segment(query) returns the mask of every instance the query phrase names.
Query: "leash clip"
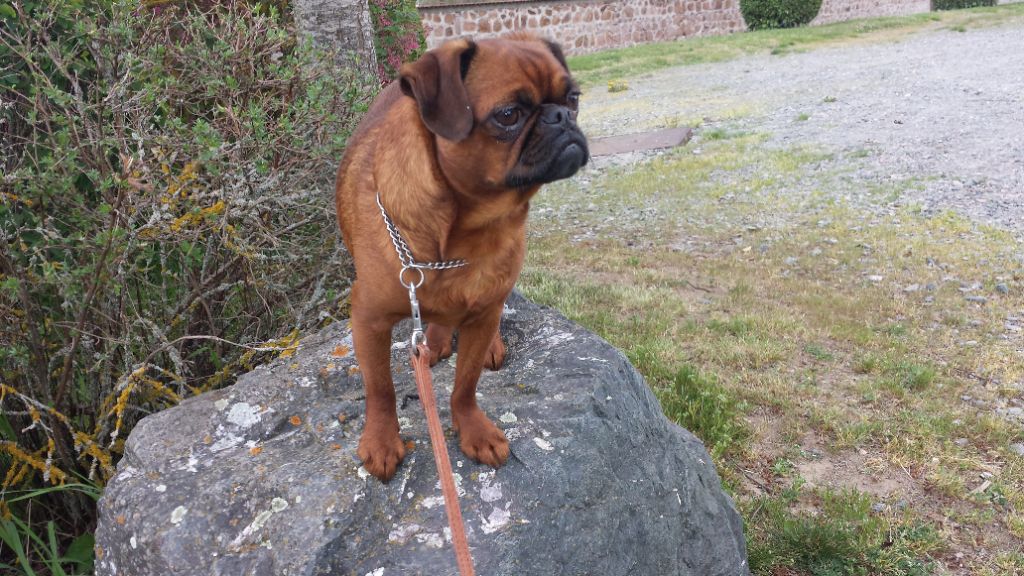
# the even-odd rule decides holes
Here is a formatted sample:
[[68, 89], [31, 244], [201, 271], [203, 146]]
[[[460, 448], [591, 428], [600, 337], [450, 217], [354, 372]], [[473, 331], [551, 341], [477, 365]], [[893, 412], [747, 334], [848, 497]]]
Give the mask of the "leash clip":
[[[426, 343], [426, 338], [424, 333], [420, 308], [416, 293], [416, 289], [424, 283], [425, 276], [422, 269], [412, 266], [404, 266], [400, 272], [399, 277], [400, 283], [408, 289], [413, 327], [410, 342], [412, 347], [410, 352], [414, 355], [418, 355], [418, 345]], [[406, 270], [413, 270], [419, 273], [419, 277], [416, 282], [411, 279], [407, 282], [405, 276]]]

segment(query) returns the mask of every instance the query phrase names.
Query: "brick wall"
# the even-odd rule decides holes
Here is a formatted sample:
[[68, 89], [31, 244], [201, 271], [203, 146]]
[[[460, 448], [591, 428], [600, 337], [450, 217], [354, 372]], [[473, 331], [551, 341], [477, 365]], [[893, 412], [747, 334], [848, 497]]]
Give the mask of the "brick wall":
[[[568, 54], [582, 54], [600, 50], [690, 37], [726, 34], [747, 29], [739, 8], [739, 0], [561, 0], [551, 1], [529, 0], [469, 0], [460, 4], [444, 0], [420, 0], [418, 6], [427, 34], [428, 47], [433, 48], [448, 39], [468, 35], [491, 37], [514, 31], [532, 31], [559, 42]], [[859, 18], [902, 15], [930, 11], [930, 0], [824, 0], [819, 15], [811, 24], [822, 24]]]

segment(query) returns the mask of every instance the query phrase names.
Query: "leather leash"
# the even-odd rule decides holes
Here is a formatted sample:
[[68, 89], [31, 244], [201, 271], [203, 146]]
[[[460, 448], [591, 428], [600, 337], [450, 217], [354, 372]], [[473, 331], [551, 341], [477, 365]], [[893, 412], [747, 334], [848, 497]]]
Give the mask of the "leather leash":
[[440, 481], [458, 569], [461, 576], [474, 576], [474, 571], [472, 559], [464, 529], [464, 525], [444, 436], [439, 417], [433, 390], [430, 363], [430, 351], [425, 343], [421, 343], [411, 352], [411, 359], [418, 391], [426, 416], [429, 434]]
[[442, 490], [455, 555], [460, 576], [474, 576], [473, 563], [465, 533], [465, 529], [444, 435], [441, 425], [433, 390], [429, 348], [426, 343], [416, 291], [425, 281], [424, 270], [444, 270], [461, 267], [468, 263], [464, 260], [453, 260], [434, 262], [417, 262], [397, 227], [387, 213], [377, 192], [376, 200], [386, 227], [402, 266], [399, 276], [400, 283], [408, 290], [413, 327], [410, 343], [410, 358], [419, 395], [425, 412], [430, 439]]

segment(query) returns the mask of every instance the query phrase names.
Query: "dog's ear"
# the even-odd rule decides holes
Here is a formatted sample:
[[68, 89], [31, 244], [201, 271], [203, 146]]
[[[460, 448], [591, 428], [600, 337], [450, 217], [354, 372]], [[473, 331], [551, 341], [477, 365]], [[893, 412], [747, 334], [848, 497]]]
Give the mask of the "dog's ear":
[[568, 71], [568, 65], [565, 57], [560, 45], [557, 43], [549, 39], [543, 39], [544, 42], [555, 57], [558, 62]]
[[474, 118], [464, 80], [471, 61], [476, 51], [476, 44], [468, 39], [449, 42], [434, 50], [429, 51], [416, 61], [402, 66], [400, 70], [400, 86], [403, 93], [415, 99], [425, 125], [435, 134], [449, 140], [457, 142], [467, 137], [473, 129]]

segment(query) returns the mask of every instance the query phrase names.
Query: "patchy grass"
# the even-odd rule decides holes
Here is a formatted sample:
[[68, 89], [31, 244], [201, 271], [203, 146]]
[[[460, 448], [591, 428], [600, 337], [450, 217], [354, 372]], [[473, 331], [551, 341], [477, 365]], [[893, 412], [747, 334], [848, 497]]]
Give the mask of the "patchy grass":
[[[806, 147], [783, 149], [763, 147], [765, 136], [717, 129], [699, 141], [700, 155], [686, 148], [630, 168], [607, 168], [549, 188], [536, 199], [528, 262], [519, 286], [530, 298], [554, 306], [624, 350], [652, 384], [668, 415], [704, 439], [746, 518], [752, 563], [758, 574], [1013, 574], [1022, 569], [1020, 535], [1024, 530], [1024, 462], [1008, 446], [1024, 439], [1020, 425], [996, 413], [997, 408], [1024, 401], [1024, 340], [1003, 326], [1024, 313], [1024, 249], [1009, 235], [947, 213], [932, 217], [888, 203], [919, 182], [893, 182], [856, 196], [823, 192], [844, 189], [844, 167], [861, 160], [860, 154], [840, 158]], [[985, 305], [968, 301], [964, 295], [986, 295]]]
[[1001, 6], [919, 14], [909, 16], [849, 21], [824, 26], [758, 31], [721, 36], [693, 38], [673, 42], [652, 44], [572, 57], [568, 61], [577, 79], [587, 89], [614, 79], [617, 87], [626, 78], [668, 67], [719, 62], [747, 55], [767, 53], [777, 55], [851, 42], [876, 42], [882, 40], [896, 40], [919, 32], [943, 28], [958, 31], [974, 28], [997, 25], [1024, 18], [1024, 4], [1009, 4]]

